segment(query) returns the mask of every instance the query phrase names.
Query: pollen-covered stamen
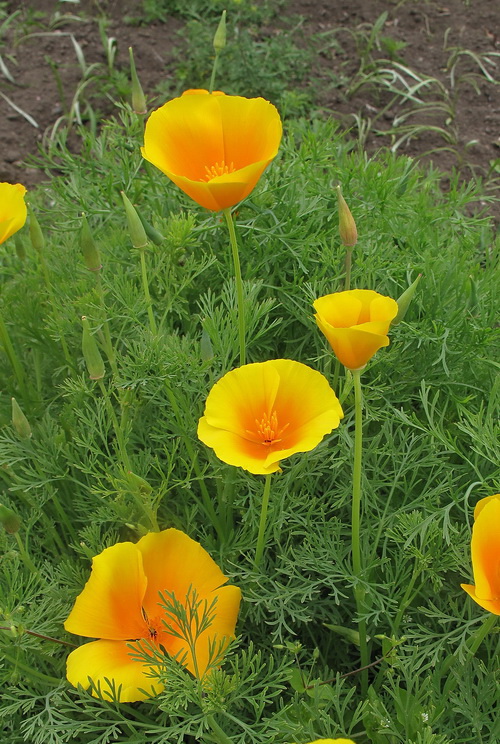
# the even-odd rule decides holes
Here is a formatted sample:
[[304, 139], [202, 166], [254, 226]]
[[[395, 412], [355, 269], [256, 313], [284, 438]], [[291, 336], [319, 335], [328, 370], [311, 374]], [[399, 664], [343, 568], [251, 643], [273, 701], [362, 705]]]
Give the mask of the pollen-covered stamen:
[[267, 446], [268, 446], [281, 441], [281, 436], [288, 427], [290, 423], [287, 423], [280, 428], [278, 424], [278, 418], [275, 410], [273, 411], [270, 417], [267, 413], [264, 413], [260, 421], [255, 419], [256, 428], [255, 433], [258, 441]]
[[156, 641], [160, 632], [162, 628], [161, 618], [155, 617], [150, 619], [144, 608], [141, 608], [142, 616], [144, 620], [147, 627], [147, 638], [152, 641]]
[[217, 162], [211, 166], [205, 166], [205, 176], [201, 180], [209, 181], [216, 177], [229, 174], [235, 171], [234, 163], [232, 161], [228, 166], [223, 159], [221, 162]]

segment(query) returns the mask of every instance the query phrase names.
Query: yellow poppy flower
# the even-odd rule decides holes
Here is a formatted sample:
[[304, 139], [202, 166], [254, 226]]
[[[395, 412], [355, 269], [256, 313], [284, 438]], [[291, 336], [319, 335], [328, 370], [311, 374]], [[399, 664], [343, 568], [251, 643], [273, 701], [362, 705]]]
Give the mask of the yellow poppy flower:
[[24, 199], [26, 192], [26, 188], [21, 184], [10, 184], [3, 181], [0, 185], [0, 244], [5, 241], [25, 224], [27, 216], [27, 208]]
[[495, 494], [484, 498], [477, 502], [474, 511], [474, 520], [477, 520], [478, 517], [485, 505], [494, 499], [500, 500], [500, 494]]
[[343, 412], [337, 397], [322, 374], [301, 363], [284, 358], [260, 363], [248, 364], [229, 372], [214, 385], [207, 398], [204, 416], [199, 420], [198, 435], [201, 441], [213, 448], [217, 456], [226, 463], [241, 467], [255, 474], [268, 474], [279, 470], [281, 460], [298, 452], [310, 451], [329, 433], [339, 425]]
[[[234, 586], [223, 586], [228, 579], [201, 545], [179, 530], [171, 528], [158, 533], [148, 533], [136, 543], [123, 542], [106, 549], [93, 559], [91, 575], [64, 625], [66, 630], [77, 635], [101, 639], [82, 645], [70, 653], [67, 660], [67, 678], [72, 685], [88, 688], [91, 682], [100, 688], [102, 697], [112, 698], [111, 685], [120, 690], [119, 699], [123, 702], [134, 702], [159, 693], [163, 687], [155, 677], [155, 667], [133, 657], [145, 647], [141, 642], [146, 641], [173, 656], [177, 655], [188, 670], [201, 678], [207, 670], [214, 645], [226, 645], [233, 636], [241, 597], [240, 589]], [[186, 608], [194, 590], [201, 603], [198, 615], [215, 600], [213, 619], [209, 627], [201, 632], [196, 641], [194, 659], [185, 637], [177, 637], [175, 623], [162, 606], [161, 594], [171, 593]], [[192, 624], [194, 634], [195, 618]]]
[[316, 312], [315, 319], [318, 326], [326, 337], [340, 362], [350, 370], [362, 369], [377, 350], [389, 344], [387, 334], [391, 322], [398, 312], [398, 304], [394, 299], [381, 295], [375, 291], [355, 289], [331, 294], [319, 298], [312, 304]]
[[282, 134], [282, 124], [277, 110], [272, 104], [261, 98], [250, 99], [216, 92], [211, 94], [204, 90], [190, 90], [154, 111], [146, 122], [142, 155], [170, 178], [176, 185], [200, 205], [210, 210], [218, 211], [234, 206], [250, 194], [266, 167], [277, 154]]
[[[500, 499], [499, 494], [482, 500], [476, 505], [475, 520], [472, 531], [471, 548], [471, 555], [475, 585], [460, 584], [462, 588], [483, 608], [496, 615], [500, 615]], [[482, 504], [478, 511], [478, 505]]]

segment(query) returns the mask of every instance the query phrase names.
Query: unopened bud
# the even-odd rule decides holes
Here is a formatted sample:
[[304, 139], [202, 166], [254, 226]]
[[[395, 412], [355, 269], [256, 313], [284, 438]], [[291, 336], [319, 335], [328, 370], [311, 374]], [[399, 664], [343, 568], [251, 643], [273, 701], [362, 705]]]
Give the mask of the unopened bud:
[[131, 471], [128, 471], [126, 475], [127, 481], [130, 488], [135, 492], [137, 492], [143, 495], [149, 495], [153, 490], [152, 486], [144, 479]]
[[164, 235], [151, 225], [144, 217], [140, 211], [136, 209], [136, 211], [140, 219], [145, 231], [147, 236], [151, 241], [157, 245], [161, 245], [165, 240]]
[[398, 312], [391, 324], [391, 326], [398, 325], [404, 318], [410, 305], [422, 276], [422, 274], [419, 274], [412, 284], [407, 288], [397, 300], [398, 308]]
[[12, 510], [5, 506], [0, 503], [0, 522], [8, 534], [12, 534], [17, 533], [21, 525], [21, 520], [19, 516]]
[[131, 240], [134, 248], [141, 251], [145, 249], [148, 242], [146, 233], [140, 218], [138, 215], [136, 210], [124, 192], [121, 192], [125, 207]]
[[226, 10], [223, 10], [217, 29], [214, 36], [213, 42], [213, 46], [215, 51], [217, 55], [225, 48], [226, 44]]
[[26, 257], [26, 253], [23, 241], [17, 232], [14, 237], [15, 248], [18, 258], [24, 261]]
[[133, 111], [137, 114], [147, 114], [147, 108], [145, 96], [137, 74], [132, 47], [129, 47], [130, 68], [131, 74], [131, 98]]
[[31, 241], [33, 247], [38, 253], [42, 252], [45, 246], [45, 240], [39, 223], [32, 209], [29, 207], [30, 220], [29, 229], [29, 233]]
[[354, 219], [346, 202], [342, 195], [340, 186], [337, 186], [338, 213], [339, 215], [339, 230], [341, 239], [344, 246], [352, 248], [357, 244], [357, 229]]
[[31, 438], [32, 434], [31, 428], [28, 420], [18, 404], [15, 398], [12, 398], [12, 424], [15, 431], [21, 439], [27, 439]]
[[200, 346], [200, 352], [202, 361], [206, 362], [214, 358], [214, 354], [213, 349], [210, 337], [206, 329], [203, 329]]
[[98, 247], [96, 245], [91, 232], [85, 215], [83, 213], [80, 237], [80, 245], [85, 265], [89, 271], [99, 271], [102, 267], [101, 259]]
[[82, 341], [82, 350], [89, 374], [90, 379], [97, 380], [102, 379], [105, 374], [105, 366], [97, 344], [95, 339], [91, 332], [87, 317], [82, 315], [83, 332]]

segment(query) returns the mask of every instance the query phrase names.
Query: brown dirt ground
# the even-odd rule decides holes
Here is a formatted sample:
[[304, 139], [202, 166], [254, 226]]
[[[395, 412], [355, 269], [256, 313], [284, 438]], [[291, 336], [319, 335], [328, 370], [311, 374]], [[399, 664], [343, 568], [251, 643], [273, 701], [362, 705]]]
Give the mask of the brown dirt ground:
[[[320, 34], [323, 40], [311, 77], [319, 87], [319, 105], [341, 119], [345, 127], [354, 127], [353, 111], [377, 123], [367, 134], [366, 149], [371, 152], [394, 141], [379, 132], [388, 129], [399, 111], [398, 105], [386, 107], [391, 97], [366, 85], [348, 96], [343, 82], [352, 77], [359, 65], [359, 54], [350, 31], [364, 32], [385, 10], [389, 14], [382, 34], [407, 45], [398, 52], [398, 59], [419, 74], [436, 77], [450, 94], [451, 115], [441, 111], [411, 121], [433, 124], [447, 131], [454, 140], [452, 148], [447, 148], [443, 134], [426, 131], [422, 136], [412, 138], [397, 150], [401, 153], [430, 160], [444, 172], [457, 166], [466, 179], [472, 174], [489, 177], [500, 167], [500, 86], [486, 78], [470, 55], [461, 55], [456, 68], [456, 86], [451, 91], [450, 48], [473, 51], [477, 55], [489, 54], [492, 64], [486, 67], [493, 78], [500, 81], [500, 0], [422, 0], [414, 2], [385, 2], [380, 0], [291, 0], [284, 3], [284, 16], [302, 15], [305, 39]], [[71, 39], [71, 33], [81, 46], [88, 64], [106, 61], [97, 28], [96, 7], [111, 20], [105, 32], [117, 39], [117, 67], [128, 71], [128, 46], [133, 45], [138, 70], [144, 89], [151, 94], [162, 76], [176, 68], [172, 51], [181, 22], [177, 19], [144, 27], [133, 27], [122, 22], [125, 15], [140, 15], [140, 0], [83, 0], [77, 5], [49, 0], [18, 0], [7, 2], [7, 12], [19, 11], [14, 33], [8, 30], [0, 42], [0, 53], [15, 79], [15, 85], [0, 74], [0, 92], [32, 117], [39, 126], [33, 126], [0, 95], [0, 181], [23, 181], [28, 187], [42, 180], [43, 173], [26, 165], [24, 159], [28, 153], [35, 153], [45, 133], [49, 132], [63, 112], [52, 67], [56, 66], [68, 101], [82, 80]], [[374, 52], [377, 57], [387, 56], [387, 49]], [[60, 18], [71, 15], [72, 10], [80, 19]]]

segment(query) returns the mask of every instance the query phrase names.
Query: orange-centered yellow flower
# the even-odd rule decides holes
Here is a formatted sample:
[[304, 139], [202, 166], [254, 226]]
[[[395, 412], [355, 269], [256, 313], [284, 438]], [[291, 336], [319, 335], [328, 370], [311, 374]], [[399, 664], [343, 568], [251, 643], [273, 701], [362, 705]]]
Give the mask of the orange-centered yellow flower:
[[24, 199], [26, 192], [26, 188], [20, 184], [11, 184], [3, 182], [0, 185], [0, 244], [2, 243], [21, 228], [25, 224], [27, 216], [27, 208]]
[[266, 167], [277, 154], [282, 134], [282, 125], [277, 109], [269, 102], [261, 98], [250, 99], [216, 92], [210, 94], [205, 90], [188, 90], [180, 97], [168, 102], [152, 113], [145, 126], [143, 157], [155, 165], [198, 204], [216, 212], [233, 206], [249, 195]]
[[362, 369], [377, 350], [389, 344], [387, 333], [391, 322], [398, 313], [398, 304], [394, 299], [381, 295], [374, 291], [356, 289], [330, 294], [319, 298], [312, 304], [316, 312], [315, 318], [318, 326], [326, 337], [340, 362], [350, 370]]
[[[91, 680], [103, 697], [112, 698], [110, 683], [118, 690], [121, 702], [134, 702], [159, 693], [163, 687], [155, 676], [155, 666], [136, 659], [138, 651], [147, 651], [146, 641], [162, 652], [178, 657], [190, 672], [202, 677], [210, 663], [211, 649], [219, 644], [225, 645], [233, 637], [241, 595], [240, 589], [234, 586], [224, 586], [228, 579], [201, 545], [177, 529], [168, 529], [158, 533], [148, 533], [136, 543], [123, 542], [106, 549], [93, 559], [91, 575], [64, 625], [67, 631], [83, 636], [101, 639], [83, 645], [71, 652], [67, 660], [67, 678], [72, 685], [88, 688]], [[188, 610], [189, 597], [195, 592], [201, 603], [198, 615], [215, 600], [212, 623], [197, 637], [194, 658], [186, 638], [178, 637], [175, 632], [186, 635], [162, 606], [167, 591]], [[190, 626], [194, 634], [196, 617]]]
[[460, 584], [461, 586], [479, 605], [493, 614], [500, 615], [500, 494], [496, 494], [479, 501], [475, 510], [475, 522], [472, 529], [471, 552], [473, 570], [475, 585]]
[[214, 385], [207, 398], [204, 415], [199, 421], [198, 436], [204, 443], [213, 448], [217, 456], [226, 463], [241, 467], [255, 474], [268, 474], [279, 470], [281, 460], [295, 453], [310, 451], [329, 433], [339, 425], [343, 412], [337, 397], [322, 374], [301, 363], [284, 358], [260, 363], [248, 364], [229, 372]]

